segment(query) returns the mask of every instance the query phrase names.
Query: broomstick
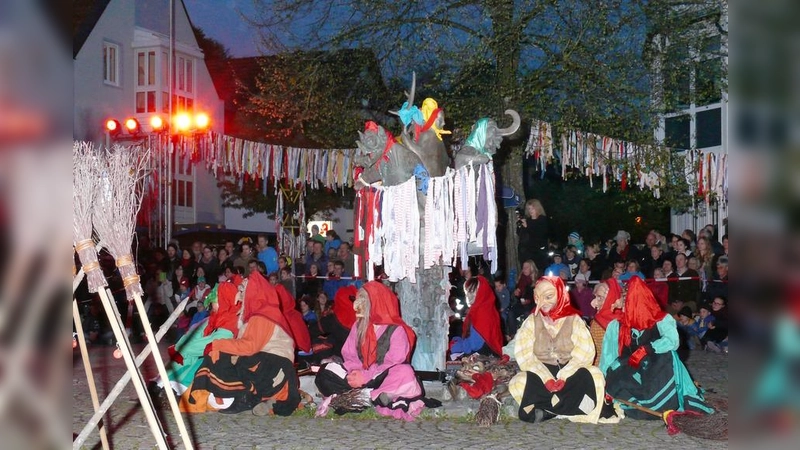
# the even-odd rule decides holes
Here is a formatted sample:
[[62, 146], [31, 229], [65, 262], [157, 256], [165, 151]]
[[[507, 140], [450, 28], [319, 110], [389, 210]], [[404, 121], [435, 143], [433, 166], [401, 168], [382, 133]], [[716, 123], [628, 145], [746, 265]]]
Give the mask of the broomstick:
[[[693, 436], [707, 439], [722, 440], [727, 440], [727, 418], [719, 414], [707, 415], [692, 411], [682, 411], [668, 410], [662, 413], [626, 400], [614, 398], [614, 400], [625, 405], [654, 416], [661, 418], [664, 422], [669, 435], [674, 435], [680, 432]], [[716, 433], [708, 431], [710, 430], [716, 430]]]

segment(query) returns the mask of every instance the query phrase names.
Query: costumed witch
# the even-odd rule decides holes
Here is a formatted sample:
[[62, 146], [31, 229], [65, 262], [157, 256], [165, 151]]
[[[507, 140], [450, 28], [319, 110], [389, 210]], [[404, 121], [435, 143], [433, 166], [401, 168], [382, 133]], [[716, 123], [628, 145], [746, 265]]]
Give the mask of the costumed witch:
[[611, 321], [622, 318], [622, 308], [624, 299], [620, 285], [614, 277], [609, 279], [596, 285], [594, 289], [594, 297], [591, 303], [592, 307], [598, 310], [590, 324], [590, 331], [596, 350], [596, 355], [593, 362], [594, 365], [598, 365], [600, 356], [602, 352], [602, 348], [605, 331]]
[[[372, 281], [365, 284], [357, 293], [354, 308], [357, 320], [352, 327], [342, 350], [343, 364], [330, 362], [321, 367], [315, 381], [318, 390], [325, 398], [317, 411], [317, 416], [325, 416], [331, 407], [339, 414], [364, 411], [371, 403], [379, 414], [411, 421], [420, 414], [425, 405], [423, 398], [424, 391], [409, 362], [416, 339], [414, 331], [400, 317], [398, 300], [394, 293], [380, 282]], [[339, 408], [336, 396], [353, 397], [352, 407]]]
[[535, 423], [555, 417], [586, 423], [617, 423], [623, 415], [621, 411], [605, 401], [603, 376], [599, 369], [591, 365], [596, 352], [589, 330], [577, 310], [572, 306], [562, 278], [546, 276], [539, 279], [534, 289], [537, 308], [525, 321], [516, 335], [515, 355], [520, 371], [509, 383], [509, 390], [519, 406], [519, 419]]
[[503, 337], [502, 333], [499, 313], [496, 306], [496, 299], [494, 291], [487, 280], [482, 275], [468, 279], [464, 284], [467, 303], [471, 305], [464, 322], [462, 337], [454, 337], [450, 343], [450, 354], [470, 354], [475, 352], [484, 355], [502, 356]]
[[[354, 303], [358, 290], [353, 286], [346, 286], [337, 291], [332, 307], [333, 313], [323, 316], [319, 321], [320, 330], [323, 337], [322, 341], [328, 349], [324, 349], [319, 353], [323, 357], [337, 356], [341, 357], [342, 353], [342, 349], [356, 320], [356, 314], [354, 308]], [[316, 346], [313, 352], [318, 353]]]
[[295, 339], [291, 331], [304, 324], [289, 325], [297, 317], [289, 318], [282, 312], [278, 291], [257, 271], [252, 271], [243, 285], [245, 290], [240, 294], [244, 299], [242, 321], [237, 338], [215, 340], [206, 347], [207, 354], [197, 372], [190, 388], [181, 398], [180, 406], [183, 411], [190, 412], [216, 411], [233, 414], [252, 409], [255, 415], [264, 415], [272, 410], [276, 415], [288, 416], [297, 408], [301, 400], [297, 376], [293, 364], [295, 352]]
[[[675, 320], [672, 316], [661, 310], [651, 291], [641, 279], [633, 277], [629, 282], [623, 309], [623, 317], [610, 322], [605, 333], [599, 367], [606, 376], [606, 391], [613, 397], [632, 402], [659, 412], [672, 411], [694, 411], [700, 413], [714, 413], [713, 409], [707, 405], [700, 391], [693, 382], [687, 370], [676, 353], [680, 343]], [[658, 419], [651, 415], [635, 409], [622, 406], [627, 415], [635, 419]]]
[[[233, 338], [238, 331], [238, 324], [239, 308], [235, 301], [243, 280], [241, 276], [235, 275], [231, 280], [220, 283], [205, 297], [204, 303], [211, 312], [208, 318], [198, 323], [179, 339], [175, 345], [169, 347], [168, 351], [171, 361], [167, 366], [167, 372], [171, 388], [181, 395], [189, 388], [196, 373], [203, 361], [204, 351], [209, 343], [215, 340]], [[159, 378], [155, 382], [159, 389], [164, 387], [164, 382]]]

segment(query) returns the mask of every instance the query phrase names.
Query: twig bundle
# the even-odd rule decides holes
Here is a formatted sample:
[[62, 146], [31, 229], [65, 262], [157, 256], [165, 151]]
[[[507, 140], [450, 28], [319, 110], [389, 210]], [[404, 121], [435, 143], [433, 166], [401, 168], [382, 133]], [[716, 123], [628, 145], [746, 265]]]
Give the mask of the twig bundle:
[[334, 410], [336, 414], [341, 415], [350, 412], [361, 412], [371, 407], [372, 403], [367, 391], [363, 389], [352, 389], [341, 394], [334, 396], [330, 403], [329, 408]]
[[94, 227], [104, 246], [115, 259], [126, 290], [128, 300], [132, 301], [135, 294], [142, 296], [143, 292], [131, 253], [135, 226], [136, 215], [141, 205], [142, 197], [141, 183], [145, 176], [145, 169], [148, 165], [149, 151], [142, 151], [140, 147], [124, 147], [116, 145], [112, 150], [106, 150], [106, 157], [101, 160], [105, 163], [100, 165], [100, 181], [97, 187], [97, 194], [93, 216]]
[[107, 281], [99, 265], [94, 241], [92, 237], [92, 216], [95, 200], [97, 196], [97, 187], [100, 181], [99, 174], [99, 156], [90, 142], [77, 142], [73, 143], [73, 244], [77, 252], [87, 279], [89, 292], [95, 293], [100, 288], [107, 286]]

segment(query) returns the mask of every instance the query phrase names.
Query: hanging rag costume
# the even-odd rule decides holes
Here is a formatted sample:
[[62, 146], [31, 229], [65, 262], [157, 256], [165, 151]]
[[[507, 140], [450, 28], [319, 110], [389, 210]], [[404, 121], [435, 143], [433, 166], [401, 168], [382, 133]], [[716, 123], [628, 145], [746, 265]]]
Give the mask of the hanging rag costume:
[[[236, 282], [228, 281], [218, 284], [205, 299], [205, 303], [208, 309], [214, 303], [218, 304], [217, 312], [212, 311], [207, 319], [200, 322], [179, 339], [175, 345], [170, 347], [168, 351], [171, 361], [167, 367], [169, 382], [173, 390], [181, 395], [189, 388], [196, 373], [203, 361], [204, 351], [207, 345], [215, 340], [233, 338], [238, 331], [238, 308], [236, 304], [236, 296], [241, 279], [240, 277]], [[163, 387], [163, 381], [159, 379], [157, 383], [159, 387]]]
[[298, 379], [293, 364], [295, 348], [295, 339], [292, 334], [293, 326], [281, 310], [281, 301], [274, 287], [256, 270], [249, 275], [244, 295], [243, 325], [240, 329], [237, 338], [217, 340], [211, 343], [207, 349], [207, 354], [196, 374], [191, 387], [181, 398], [181, 410], [188, 412], [200, 412], [217, 410], [228, 413], [234, 413], [250, 410], [263, 401], [275, 400], [273, 410], [276, 415], [288, 416], [296, 409], [300, 402]]
[[478, 284], [474, 302], [471, 306], [463, 324], [463, 337], [453, 337], [450, 346], [451, 353], [462, 353], [469, 354], [475, 352], [486, 355], [502, 356], [503, 337], [502, 333], [499, 313], [496, 306], [496, 300], [494, 290], [483, 276], [477, 276]]
[[[702, 394], [693, 382], [687, 370], [676, 354], [679, 344], [679, 338], [675, 321], [672, 316], [661, 310], [652, 293], [643, 281], [633, 277], [629, 284], [622, 318], [609, 323], [604, 338], [599, 367], [606, 376], [606, 391], [613, 397], [623, 399], [660, 412], [669, 410], [682, 411], [695, 411], [699, 413], [713, 413], [713, 409], [706, 404]], [[628, 416], [637, 419], [658, 419], [650, 414], [622, 406]]]
[[[424, 391], [409, 362], [416, 339], [415, 333], [400, 317], [398, 300], [394, 293], [381, 283], [376, 281], [370, 281], [362, 287], [369, 299], [369, 317], [361, 318], [355, 322], [342, 349], [343, 364], [329, 363], [322, 367], [316, 376], [316, 386], [325, 399], [317, 412], [318, 417], [326, 415], [333, 394], [341, 394], [353, 390], [346, 378], [349, 373], [360, 374], [360, 378], [364, 383], [360, 388], [367, 392], [378, 414], [411, 421], [420, 414], [425, 405], [422, 399]], [[363, 341], [358, 341], [358, 329], [361, 321], [368, 321]], [[342, 413], [347, 411], [336, 411]]]
[[[604, 402], [604, 379], [599, 369], [591, 365], [595, 351], [589, 331], [579, 312], [572, 307], [562, 279], [558, 277], [541, 277], [535, 288], [537, 308], [523, 323], [516, 336], [515, 355], [521, 371], [509, 382], [509, 390], [519, 407], [519, 419], [528, 422], [539, 422], [553, 417], [564, 418], [574, 422], [591, 423], [610, 423], [619, 422], [622, 413]], [[556, 303], [548, 312], [542, 311], [542, 303], [547, 304], [548, 298]]]

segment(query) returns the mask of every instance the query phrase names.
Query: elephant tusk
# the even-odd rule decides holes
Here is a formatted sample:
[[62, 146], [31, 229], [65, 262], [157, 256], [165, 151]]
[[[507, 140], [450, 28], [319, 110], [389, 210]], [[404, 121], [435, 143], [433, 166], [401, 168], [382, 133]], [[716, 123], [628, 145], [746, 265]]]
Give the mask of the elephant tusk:
[[509, 127], [501, 129], [497, 129], [498, 135], [503, 136], [507, 136], [512, 134], [516, 132], [519, 128], [521, 124], [521, 119], [519, 115], [516, 111], [511, 109], [508, 109], [503, 112], [507, 115], [511, 116], [513, 120], [511, 125]]

